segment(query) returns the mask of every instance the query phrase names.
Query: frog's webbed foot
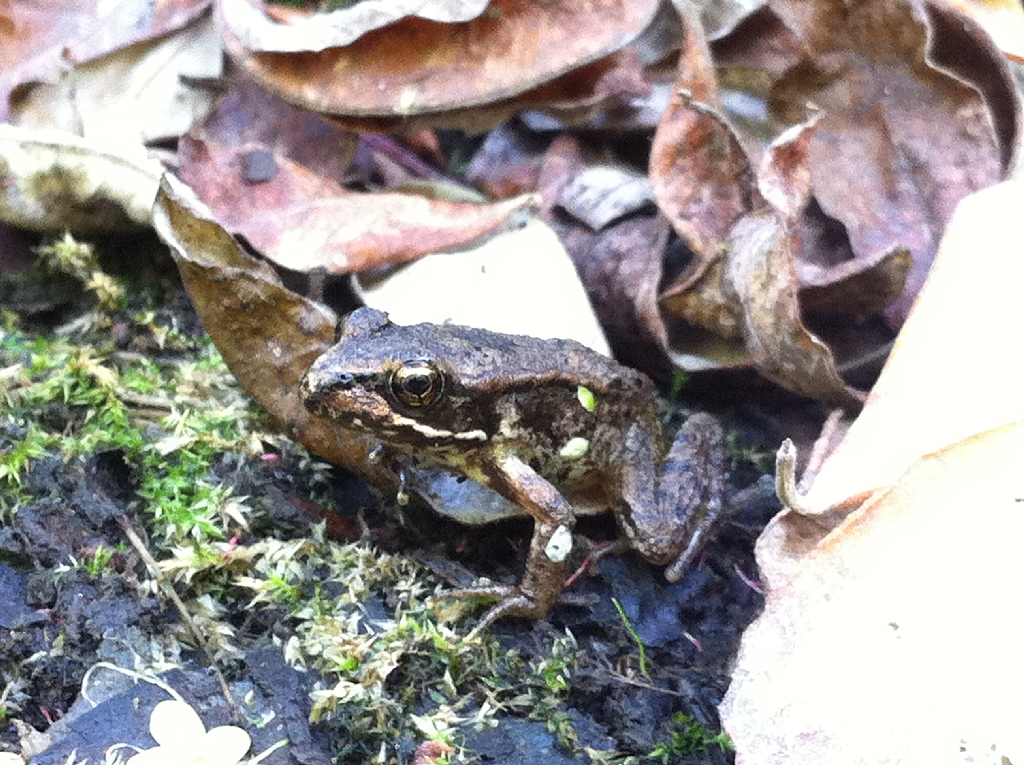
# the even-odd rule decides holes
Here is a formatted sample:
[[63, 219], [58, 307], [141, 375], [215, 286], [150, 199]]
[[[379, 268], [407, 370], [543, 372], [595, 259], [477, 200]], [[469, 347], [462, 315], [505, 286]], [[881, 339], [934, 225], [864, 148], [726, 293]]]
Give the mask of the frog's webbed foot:
[[571, 532], [567, 525], [536, 522], [522, 583], [518, 586], [496, 585], [464, 588], [446, 593], [448, 597], [496, 600], [498, 601], [484, 616], [471, 633], [474, 637], [500, 617], [521, 617], [536, 620], [544, 617], [556, 601], [562, 589], [565, 575], [565, 559], [571, 547]]
[[536, 597], [525, 592], [521, 587], [505, 585], [473, 587], [446, 592], [444, 597], [497, 600], [498, 602], [488, 610], [468, 636], [471, 639], [477, 636], [497, 620], [506, 617], [517, 617], [535, 620], [544, 617], [554, 603]]

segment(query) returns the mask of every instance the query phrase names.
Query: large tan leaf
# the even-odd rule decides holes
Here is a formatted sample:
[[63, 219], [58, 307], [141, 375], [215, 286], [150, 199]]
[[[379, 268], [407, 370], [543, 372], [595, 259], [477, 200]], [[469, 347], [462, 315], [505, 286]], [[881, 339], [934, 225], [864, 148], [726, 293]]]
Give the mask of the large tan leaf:
[[1018, 761], [1024, 757], [1019, 690], [1024, 671], [1018, 636], [1022, 613], [1013, 591], [1024, 528], [1024, 492], [1020, 468], [1024, 447], [1024, 415], [1017, 337], [1022, 318], [1018, 289], [1024, 270], [1016, 244], [1024, 234], [1019, 212], [1024, 204], [1024, 185], [1014, 180], [967, 197], [959, 206], [943, 238], [933, 270], [864, 409], [796, 507], [785, 510], [767, 528], [756, 549], [768, 598], [765, 612], [745, 635], [730, 691], [722, 706], [723, 721], [736, 743], [739, 763], [954, 763], [969, 755], [976, 761]]

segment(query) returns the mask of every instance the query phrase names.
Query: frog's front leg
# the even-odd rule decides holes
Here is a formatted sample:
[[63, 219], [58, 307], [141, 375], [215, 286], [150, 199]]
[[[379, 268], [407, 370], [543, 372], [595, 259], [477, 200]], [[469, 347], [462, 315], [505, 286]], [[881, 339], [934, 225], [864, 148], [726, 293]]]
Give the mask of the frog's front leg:
[[523, 578], [518, 586], [492, 586], [474, 587], [448, 592], [446, 596], [495, 599], [500, 601], [486, 613], [472, 633], [477, 634], [499, 618], [511, 616], [539, 619], [546, 615], [555, 602], [563, 587], [565, 572], [565, 560], [571, 548], [574, 519], [571, 505], [554, 486], [516, 456], [511, 454], [491, 463], [484, 471], [487, 476], [487, 485], [524, 509], [534, 518], [534, 528]]
[[617, 515], [631, 547], [655, 564], [669, 564], [664, 576], [670, 581], [677, 581], [697, 554], [722, 512], [725, 486], [726, 458], [723, 428], [712, 415], [695, 414], [681, 427], [666, 457], [662, 460], [648, 432], [638, 425], [632, 426], [615, 458], [622, 465], [620, 490], [623, 504]]

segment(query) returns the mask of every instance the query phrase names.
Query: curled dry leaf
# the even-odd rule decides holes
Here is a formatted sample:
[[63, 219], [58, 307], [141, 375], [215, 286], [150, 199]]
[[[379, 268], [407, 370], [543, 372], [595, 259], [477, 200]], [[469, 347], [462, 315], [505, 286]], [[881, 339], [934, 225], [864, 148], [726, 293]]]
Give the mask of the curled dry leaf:
[[[658, 204], [694, 255], [691, 265], [661, 294], [662, 307], [670, 314], [725, 340], [741, 337], [750, 361], [764, 376], [797, 393], [852, 405], [859, 396], [843, 382], [830, 349], [804, 326], [800, 312], [795, 255], [800, 246], [794, 232], [807, 203], [810, 181], [808, 148], [814, 122], [785, 133], [765, 151], [760, 172], [756, 176], [745, 150], [730, 126], [713, 105], [718, 101], [717, 85], [706, 47], [692, 21], [686, 21], [688, 49], [681, 58], [678, 93], [655, 135], [650, 172]], [[704, 337], [684, 344], [680, 336], [670, 337], [675, 361], [691, 368], [738, 361], [721, 341], [709, 344]]]
[[732, 686], [722, 706], [724, 723], [738, 747], [737, 762], [959, 762], [962, 750], [1014, 760], [1024, 757], [1019, 689], [1024, 673], [1015, 627], [1023, 616], [1000, 582], [1014, 582], [1016, 551], [1024, 531], [1019, 457], [1024, 451], [1024, 402], [1019, 393], [1019, 355], [1006, 330], [1022, 323], [1018, 288], [1024, 269], [1014, 245], [1023, 235], [1019, 212], [1024, 204], [1024, 185], [1014, 180], [979, 192], [961, 202], [943, 237], [932, 272], [864, 409], [800, 500], [801, 509], [786, 509], [767, 528], [756, 549], [767, 590], [766, 612], [745, 635]]
[[[770, 7], [805, 44], [804, 56], [775, 83], [771, 96], [772, 111], [786, 123], [802, 122], [809, 102], [823, 111], [809, 144], [813, 195], [824, 214], [843, 224], [855, 258], [877, 262], [880, 254], [909, 249], [914, 261], [903, 296], [887, 312], [897, 326], [904, 318], [930, 267], [938, 239], [959, 198], [1000, 180], [1004, 153], [992, 128], [992, 112], [977, 89], [932, 64], [931, 36], [938, 47], [944, 42], [924, 2], [848, 4], [837, 0], [775, 0]], [[980, 58], [991, 54], [973, 45]], [[814, 253], [805, 253], [804, 259], [815, 263]]]
[[291, 102], [316, 111], [342, 115], [411, 115], [467, 108], [510, 98], [616, 52], [636, 37], [650, 22], [659, 6], [655, 0], [600, 0], [584, 5], [566, 0], [538, 4], [507, 0], [492, 0], [488, 12], [466, 23], [448, 25], [411, 16], [363, 36], [346, 47], [291, 54], [253, 52], [228, 28], [223, 35], [229, 55], [264, 87]]
[[84, 232], [114, 231], [149, 225], [153, 200], [162, 171], [157, 161], [125, 157], [65, 131], [21, 128], [0, 124], [0, 219], [9, 224], [38, 231], [67, 229]]
[[[707, 46], [695, 21], [684, 18], [685, 36], [683, 53], [680, 58], [675, 92], [655, 134], [650, 161], [650, 178], [658, 205], [680, 237], [694, 253], [693, 263], [665, 292], [666, 305], [671, 311], [673, 297], [691, 289], [705, 272], [722, 255], [722, 246], [736, 221], [755, 207], [756, 183], [750, 160], [717, 107], [719, 100], [716, 76]], [[675, 312], [688, 320], [719, 313], [700, 308], [689, 316]], [[730, 327], [706, 327], [727, 334]], [[691, 295], [685, 300], [691, 307], [695, 297]]]
[[250, 50], [256, 52], [276, 52], [321, 51], [327, 48], [349, 45], [367, 32], [387, 26], [407, 16], [413, 16], [432, 21], [448, 23], [466, 22], [476, 18], [487, 8], [488, 0], [366, 0], [326, 13], [311, 14], [302, 12], [281, 13], [283, 9], [273, 8], [273, 14], [252, 0], [220, 0], [220, 13], [226, 27]]
[[823, 342], [803, 326], [795, 296], [796, 275], [793, 266], [794, 247], [791, 237], [776, 213], [766, 210], [760, 213], [747, 215], [735, 225], [731, 235], [731, 252], [726, 262], [725, 281], [743, 309], [743, 333], [746, 348], [754, 365], [760, 373], [787, 388], [808, 397], [828, 399], [853, 406], [859, 403], [860, 396], [846, 386], [837, 369], [831, 351]]
[[54, 82], [70, 63], [82, 63], [141, 41], [156, 38], [184, 26], [204, 12], [210, 4], [210, 0], [181, 0], [155, 4], [146, 0], [128, 0], [124, 2], [108, 3], [97, 0], [43, 0], [39, 2], [4, 3], [0, 28], [0, 120], [7, 119], [11, 92], [18, 86], [32, 82]]
[[[261, 253], [283, 267], [298, 271], [321, 269], [337, 274], [366, 270], [377, 266], [408, 262], [429, 253], [464, 246], [506, 224], [512, 215], [536, 204], [530, 195], [492, 203], [454, 202], [406, 193], [359, 193], [346, 190], [337, 183], [263, 147], [250, 145], [230, 148], [194, 137], [185, 137], [179, 147], [182, 176], [231, 231], [245, 236]], [[268, 169], [253, 180], [252, 163], [257, 160]]]
[[394, 485], [394, 475], [367, 460], [374, 443], [361, 435], [345, 433], [330, 423], [314, 417], [305, 408], [298, 395], [299, 379], [315, 358], [333, 345], [337, 318], [332, 311], [285, 288], [272, 268], [246, 254], [235, 240], [217, 223], [214, 215], [187, 186], [168, 174], [162, 179], [154, 211], [154, 225], [161, 238], [169, 245], [185, 284], [205, 328], [243, 389], [297, 440], [318, 455], [349, 468], [380, 486]]

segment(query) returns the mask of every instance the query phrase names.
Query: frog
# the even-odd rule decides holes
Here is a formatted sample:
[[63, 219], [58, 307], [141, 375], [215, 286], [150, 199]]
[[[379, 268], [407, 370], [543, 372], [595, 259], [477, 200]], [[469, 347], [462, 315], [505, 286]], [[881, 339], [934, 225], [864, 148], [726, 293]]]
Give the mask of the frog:
[[649, 377], [573, 340], [537, 338], [448, 323], [396, 324], [382, 311], [362, 306], [342, 320], [335, 344], [313, 361], [300, 382], [300, 395], [307, 409], [344, 429], [372, 435], [397, 462], [448, 471], [488, 487], [534, 519], [534, 527], [520, 584], [488, 584], [447, 591], [446, 595], [495, 601], [476, 626], [475, 633], [504, 617], [544, 618], [561, 594], [577, 516], [611, 511], [621, 531], [621, 542], [653, 564], [666, 566], [665, 577], [670, 582], [680, 580], [722, 514], [727, 473], [723, 428], [712, 414], [692, 414], [669, 443], [656, 408], [656, 387]]

